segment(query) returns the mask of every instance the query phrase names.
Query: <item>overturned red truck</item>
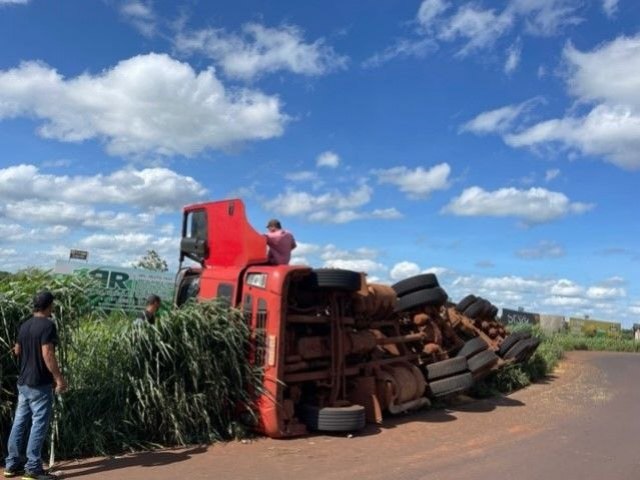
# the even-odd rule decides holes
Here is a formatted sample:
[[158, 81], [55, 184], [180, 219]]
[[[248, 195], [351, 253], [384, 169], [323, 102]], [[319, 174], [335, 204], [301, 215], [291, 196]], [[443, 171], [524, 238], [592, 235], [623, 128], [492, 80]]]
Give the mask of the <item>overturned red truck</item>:
[[[430, 403], [430, 399], [450, 396], [468, 390], [475, 381], [508, 362], [527, 360], [538, 346], [538, 340], [520, 333], [508, 335], [496, 320], [497, 308], [484, 299], [469, 295], [456, 304], [451, 303], [435, 275], [426, 273], [404, 280], [392, 286], [368, 283], [364, 273], [335, 269], [316, 269], [306, 266], [268, 265], [266, 239], [248, 223], [243, 202], [239, 198], [191, 205], [184, 207], [181, 246], [181, 267], [177, 277], [176, 302], [179, 306], [193, 296], [202, 299], [218, 298], [241, 310], [252, 331], [256, 346], [251, 360], [263, 368], [265, 394], [259, 401], [260, 430], [274, 438], [302, 435], [310, 430], [331, 431], [353, 431], [364, 427], [367, 422], [381, 422], [383, 416], [420, 408]], [[199, 266], [181, 268], [185, 257], [195, 261]]]

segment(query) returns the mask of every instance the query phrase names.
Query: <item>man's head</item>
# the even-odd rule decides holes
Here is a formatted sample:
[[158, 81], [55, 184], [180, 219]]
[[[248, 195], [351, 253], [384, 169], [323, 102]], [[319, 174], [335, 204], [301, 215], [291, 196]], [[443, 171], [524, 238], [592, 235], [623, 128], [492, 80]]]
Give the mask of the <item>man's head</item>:
[[33, 311], [36, 313], [40, 313], [49, 316], [53, 309], [54, 296], [49, 290], [44, 290], [39, 292], [34, 296], [33, 301]]
[[267, 225], [267, 229], [271, 232], [279, 230], [282, 228], [281, 225], [280, 221], [276, 219], [270, 219]]
[[151, 313], [156, 313], [159, 308], [161, 303], [161, 299], [158, 295], [152, 294], [147, 297], [146, 304], [146, 310], [153, 312]]

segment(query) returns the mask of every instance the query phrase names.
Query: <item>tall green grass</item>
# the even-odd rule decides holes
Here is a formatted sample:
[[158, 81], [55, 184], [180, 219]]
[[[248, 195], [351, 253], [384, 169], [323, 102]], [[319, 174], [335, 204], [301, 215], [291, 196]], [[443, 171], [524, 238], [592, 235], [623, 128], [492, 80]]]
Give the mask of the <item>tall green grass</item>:
[[[91, 308], [91, 280], [82, 276], [54, 277], [42, 272], [31, 272], [0, 283], [0, 347], [4, 353], [12, 345], [19, 322], [30, 315], [30, 304], [33, 294], [43, 288], [50, 288], [56, 297], [56, 317], [60, 340], [58, 354], [62, 369], [70, 385], [69, 391], [57, 399], [54, 424], [56, 456], [63, 457], [105, 454], [162, 445], [184, 445], [190, 443], [205, 443], [247, 434], [238, 420], [240, 412], [255, 417], [252, 397], [248, 392], [260, 393], [260, 372], [247, 362], [246, 352], [249, 347], [249, 331], [239, 312], [214, 302], [190, 303], [180, 309], [171, 309], [154, 324], [135, 325], [130, 317], [120, 311], [107, 314]], [[0, 417], [1, 421], [0, 444], [4, 452], [15, 401], [17, 363], [10, 355], [2, 356]]]

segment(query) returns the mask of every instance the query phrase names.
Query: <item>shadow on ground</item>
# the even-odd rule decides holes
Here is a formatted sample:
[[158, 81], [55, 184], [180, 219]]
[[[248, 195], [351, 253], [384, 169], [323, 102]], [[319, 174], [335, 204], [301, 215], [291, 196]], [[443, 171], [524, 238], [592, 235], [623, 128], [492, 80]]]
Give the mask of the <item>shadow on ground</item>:
[[61, 473], [65, 479], [74, 478], [80, 478], [84, 476], [133, 467], [153, 467], [162, 466], [184, 461], [189, 459], [194, 455], [205, 453], [208, 449], [208, 446], [204, 445], [185, 450], [163, 450], [128, 454], [121, 457], [111, 457], [96, 459], [92, 461], [77, 463], [74, 461], [63, 461], [52, 469]]

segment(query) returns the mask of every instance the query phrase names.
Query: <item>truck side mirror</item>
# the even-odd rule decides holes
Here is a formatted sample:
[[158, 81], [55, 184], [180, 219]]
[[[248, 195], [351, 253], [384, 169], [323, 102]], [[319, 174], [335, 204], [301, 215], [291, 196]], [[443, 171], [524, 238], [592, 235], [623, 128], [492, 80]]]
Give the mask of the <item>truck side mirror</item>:
[[207, 241], [200, 238], [185, 237], [181, 239], [180, 247], [181, 257], [184, 255], [191, 259], [196, 261], [201, 262], [207, 257], [208, 252], [208, 248]]

